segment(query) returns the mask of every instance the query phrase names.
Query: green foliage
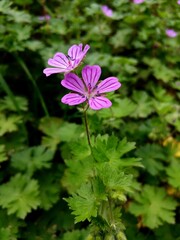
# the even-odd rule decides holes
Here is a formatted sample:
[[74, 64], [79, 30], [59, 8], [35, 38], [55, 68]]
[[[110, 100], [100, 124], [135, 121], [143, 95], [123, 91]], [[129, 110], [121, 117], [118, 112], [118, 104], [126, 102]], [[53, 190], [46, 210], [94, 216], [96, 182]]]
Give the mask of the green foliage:
[[52, 175], [48, 173], [45, 172], [40, 175], [39, 184], [39, 195], [41, 203], [41, 207], [46, 210], [50, 209], [59, 199], [60, 189], [61, 191], [60, 184], [60, 174], [55, 173]]
[[132, 114], [132, 116], [141, 118], [145, 118], [146, 117], [153, 112], [154, 112], [153, 103], [152, 99], [151, 99], [145, 91], [134, 91], [132, 96], [133, 100], [137, 103], [137, 106], [135, 110]]
[[16, 115], [12, 115], [8, 117], [3, 114], [0, 114], [0, 136], [2, 136], [7, 133], [15, 131], [19, 130], [18, 129], [18, 123], [19, 125], [22, 121], [21, 117]]
[[[95, 154], [96, 160], [101, 161], [106, 161], [106, 159], [110, 161], [116, 161], [126, 153], [130, 151], [135, 148], [135, 143], [133, 142], [129, 143], [129, 141], [127, 144], [127, 139], [124, 138], [124, 139], [120, 141], [119, 142], [117, 137], [112, 135], [112, 136], [105, 135], [103, 136], [99, 136], [95, 139], [95, 143], [92, 149], [93, 149], [93, 153]], [[100, 155], [103, 154], [102, 156]]]
[[137, 156], [142, 158], [142, 163], [148, 172], [153, 175], [158, 175], [160, 171], [164, 170], [163, 161], [166, 161], [166, 157], [164, 152], [163, 151], [162, 147], [160, 145], [152, 144], [147, 144], [147, 145], [140, 147], [136, 152], [136, 154]]
[[173, 161], [172, 163], [166, 170], [168, 177], [168, 183], [172, 186], [178, 189], [180, 189], [180, 177], [179, 173], [180, 163], [177, 161]]
[[[85, 181], [89, 176], [93, 175], [93, 168], [92, 157], [88, 157], [78, 160], [73, 159], [71, 160], [66, 161], [66, 163], [69, 168], [66, 170], [65, 171], [64, 177], [62, 178], [62, 182], [63, 186], [67, 188], [70, 193], [74, 192], [75, 190], [79, 188], [82, 183], [82, 179]], [[74, 176], [76, 176], [77, 172], [79, 177], [77, 179], [77, 176], [75, 181]]]
[[15, 216], [11, 215], [9, 216], [7, 215], [5, 210], [0, 209], [0, 220], [1, 218], [0, 225], [0, 238], [3, 240], [14, 240], [18, 239], [18, 233], [19, 227], [20, 227], [24, 224], [18, 220], [18, 222]]
[[[64, 1], [0, 0], [0, 7], [0, 128], [0, 204], [0, 235], [1, 240], [14, 240], [18, 239], [37, 240], [125, 239], [125, 232], [128, 240], [179, 240], [179, 208], [175, 208], [179, 197], [179, 165], [180, 147], [179, 143], [180, 121], [180, 80], [180, 59], [179, 50], [180, 30], [179, 23], [180, 13], [177, 1], [159, 0], [145, 0], [141, 5], [126, 0], [100, 1], [68, 0]], [[89, 44], [90, 48], [77, 72], [80, 77], [82, 67], [86, 64], [90, 65], [97, 64], [102, 67], [101, 80], [111, 76], [118, 77], [122, 87], [114, 93], [108, 93], [107, 97], [112, 101], [112, 107], [99, 111], [87, 110], [91, 139], [91, 148], [87, 142], [81, 107], [70, 107], [61, 103], [61, 97], [67, 92], [59, 83], [64, 78], [63, 74], [55, 74], [47, 78], [42, 72], [47, 65], [47, 61], [58, 51], [67, 55], [69, 47], [78, 43]], [[113, 11], [113, 17], [105, 16], [100, 7], [106, 3]], [[166, 35], [166, 29], [174, 29], [178, 35], [173, 38]], [[74, 225], [74, 216], [78, 224]], [[127, 212], [129, 205], [131, 214]], [[137, 150], [133, 151], [136, 143]]]
[[179, 224], [178, 224], [175, 226], [170, 225], [166, 224], [160, 227], [156, 230], [155, 229], [155, 234], [157, 238], [157, 240], [162, 240], [160, 239], [164, 238], [164, 240], [179, 240], [180, 233]]
[[38, 146], [36, 147], [32, 147], [16, 153], [12, 155], [12, 160], [11, 158], [12, 166], [14, 168], [24, 172], [24, 171], [28, 171], [26, 172], [31, 175], [37, 170], [39, 170], [43, 168], [50, 168], [51, 164], [50, 161], [52, 160], [54, 153], [53, 151], [43, 146]]
[[159, 79], [165, 82], [173, 81], [173, 80], [176, 76], [176, 72], [172, 69], [169, 68], [160, 61], [160, 60], [156, 58], [152, 59], [154, 58], [148, 59], [150, 58], [144, 58], [144, 62], [150, 66], [152, 70], [153, 74], [157, 80], [158, 79]]
[[[132, 174], [127, 173], [127, 169], [131, 169], [135, 166], [141, 166], [138, 158], [126, 158], [123, 156], [135, 148], [135, 142], [128, 142], [125, 138], [121, 141], [114, 135], [110, 136], [106, 135], [99, 135], [94, 138], [92, 147], [89, 149], [82, 138], [79, 141], [70, 146], [71, 154], [65, 156], [71, 158], [66, 160], [66, 164], [68, 167], [65, 172], [63, 180], [63, 184], [73, 196], [67, 199], [66, 200], [75, 217], [75, 221], [80, 222], [86, 220], [95, 222], [96, 225], [100, 216], [103, 215], [101, 225], [99, 222], [99, 228], [104, 230], [104, 224], [106, 223], [108, 227], [108, 232], [112, 232], [113, 228], [117, 228], [120, 221], [119, 213], [116, 220], [114, 220], [114, 224], [112, 224], [112, 215], [117, 214], [111, 212], [115, 205], [111, 206], [110, 202], [115, 200], [121, 202], [126, 202], [126, 194], [133, 191], [133, 178]], [[81, 179], [83, 179], [85, 183], [82, 183]], [[92, 149], [92, 153], [88, 150]], [[108, 205], [105, 208], [104, 205]]]
[[[5, 111], [3, 110], [7, 110], [17, 112], [17, 108], [16, 107], [9, 96], [5, 96], [3, 100], [2, 98], [0, 101], [0, 110]], [[27, 100], [26, 98], [18, 96], [17, 97], [16, 95], [15, 100], [19, 108], [19, 110], [23, 111], [27, 111], [28, 110], [28, 106], [26, 105], [28, 105]]]
[[[94, 138], [94, 143], [92, 147], [92, 156], [89, 147], [87, 143], [84, 139], [79, 139], [78, 142], [75, 142], [68, 144], [68, 148], [64, 148], [64, 152], [65, 151], [69, 153], [69, 148], [71, 154], [64, 155], [66, 165], [68, 167], [65, 172], [63, 179], [63, 185], [66, 186], [69, 192], [72, 192], [79, 188], [83, 180], [86, 181], [89, 177], [93, 176], [97, 168], [105, 166], [103, 165], [108, 162], [110, 168], [112, 165], [112, 171], [116, 168], [119, 172], [118, 168], [124, 169], [127, 167], [137, 166], [141, 166], [139, 158], [120, 158], [125, 154], [135, 148], [135, 142], [128, 142], [125, 138], [121, 141], [118, 141], [118, 138], [114, 136], [110, 136], [106, 135], [102, 136], [98, 135], [97, 138]], [[101, 172], [100, 168], [98, 171]], [[119, 175], [119, 173], [116, 174]]]
[[2, 0], [0, 4], [0, 12], [5, 13], [8, 11], [10, 11], [11, 8], [9, 7], [13, 4], [12, 3], [11, 1]]
[[65, 122], [61, 119], [53, 117], [49, 118], [46, 117], [41, 119], [39, 129], [45, 134], [47, 135], [42, 138], [42, 144], [51, 148], [52, 149], [56, 149], [57, 145], [61, 142], [68, 142], [73, 140], [77, 138], [81, 131], [81, 127], [76, 124]]
[[105, 197], [103, 191], [103, 189], [104, 187], [102, 183], [101, 184], [99, 187], [99, 180], [98, 182], [97, 180], [98, 186], [91, 186], [91, 183], [83, 184], [81, 186], [77, 193], [73, 195], [73, 196], [66, 200], [68, 203], [68, 204], [73, 211], [72, 213], [76, 216], [75, 219], [75, 221], [76, 223], [82, 221], [86, 220], [86, 219], [90, 221], [91, 217], [96, 217], [99, 203], [98, 204], [99, 201], [104, 199]]
[[0, 145], [0, 162], [6, 161], [7, 159], [6, 153], [5, 150], [5, 145]]
[[0, 204], [3, 208], [7, 209], [8, 214], [15, 214], [20, 218], [24, 219], [28, 213], [32, 211], [32, 209], [36, 209], [40, 203], [38, 196], [39, 195], [38, 184], [36, 180], [32, 179], [27, 179], [29, 178], [24, 175], [18, 174], [11, 178], [9, 182], [1, 185], [0, 188]]
[[118, 200], [125, 201], [126, 199], [126, 195], [124, 194], [130, 191], [131, 191], [132, 177], [133, 176], [125, 174], [122, 170], [110, 165], [111, 164], [104, 164], [104, 165], [99, 167], [98, 169], [98, 173], [103, 183], [106, 187], [106, 191], [109, 192], [110, 196], [115, 199], [120, 199]]
[[161, 225], [165, 222], [172, 224], [175, 223], [175, 213], [174, 211], [177, 205], [176, 201], [172, 198], [168, 196], [163, 188], [153, 187], [154, 186], [145, 185], [142, 190], [142, 193], [136, 194], [134, 198], [135, 198], [135, 202], [131, 203], [129, 210], [132, 213], [136, 216], [141, 216], [143, 225], [144, 225], [152, 229], [156, 228]]
[[59, 239], [64, 240], [74, 240], [74, 239], [78, 240], [82, 240], [86, 239], [87, 233], [85, 230], [75, 230], [73, 231], [64, 233], [62, 238]]
[[99, 114], [100, 116], [104, 118], [108, 118], [112, 117], [119, 118], [128, 116], [134, 112], [136, 108], [136, 106], [130, 99], [126, 98], [122, 99], [116, 99], [111, 109], [104, 110], [104, 108]]

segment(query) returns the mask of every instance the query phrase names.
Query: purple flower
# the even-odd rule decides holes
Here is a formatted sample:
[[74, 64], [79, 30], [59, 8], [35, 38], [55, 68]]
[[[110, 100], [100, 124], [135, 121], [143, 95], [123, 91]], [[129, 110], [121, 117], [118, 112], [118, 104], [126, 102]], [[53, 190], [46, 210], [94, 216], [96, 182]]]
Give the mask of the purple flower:
[[85, 45], [84, 50], [83, 49], [83, 44], [78, 44], [80, 45], [74, 45], [70, 47], [68, 51], [68, 55], [66, 55], [60, 52], [56, 53], [52, 59], [51, 57], [48, 61], [49, 66], [53, 66], [53, 68], [45, 68], [43, 71], [44, 74], [46, 74], [46, 76], [50, 76], [51, 74], [58, 73], [67, 73], [73, 70], [78, 67], [78, 66], [81, 62], [85, 56], [90, 47], [89, 45]]
[[61, 99], [62, 103], [67, 104], [71, 106], [80, 104], [84, 102], [86, 102], [89, 104], [90, 108], [94, 110], [98, 110], [102, 108], [107, 108], [111, 107], [112, 103], [111, 102], [108, 98], [106, 98], [104, 93], [109, 92], [116, 90], [121, 87], [121, 84], [116, 77], [109, 77], [99, 83], [98, 82], [99, 79], [101, 74], [101, 70], [100, 66], [96, 65], [90, 66], [88, 65], [83, 68], [82, 73], [82, 79], [80, 79], [77, 75], [73, 73], [69, 73], [65, 75], [65, 79], [61, 81], [61, 84], [66, 88], [73, 91], [74, 92], [66, 94], [66, 95]]
[[172, 29], [167, 29], [166, 31], [166, 35], [169, 37], [173, 38], [177, 36], [177, 32], [176, 32]]
[[105, 16], [106, 15], [108, 17], [112, 17], [113, 13], [112, 9], [110, 9], [107, 5], [103, 5], [102, 4], [101, 9]]
[[140, 4], [144, 2], [144, 0], [133, 0], [133, 3], [136, 4]]
[[180, 5], [180, 0], [178, 0], [177, 3], [178, 4]]
[[47, 14], [43, 16], [40, 16], [37, 18], [41, 21], [46, 21], [50, 20], [51, 16], [50, 18], [50, 15], [47, 15]]

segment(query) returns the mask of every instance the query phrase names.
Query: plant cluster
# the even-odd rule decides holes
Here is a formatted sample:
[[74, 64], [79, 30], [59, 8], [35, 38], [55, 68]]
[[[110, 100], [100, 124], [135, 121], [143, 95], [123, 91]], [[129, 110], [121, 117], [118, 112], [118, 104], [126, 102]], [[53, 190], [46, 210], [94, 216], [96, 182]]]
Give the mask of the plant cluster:
[[180, 50], [179, 46], [180, 34], [180, 1], [157, 0], [121, 0], [103, 1], [65, 0], [67, 1], [1, 0], [0, 5], [0, 51], [1, 55], [0, 72], [0, 240], [9, 240], [135, 240], [180, 240], [179, 216], [180, 180], [179, 174], [180, 164], [180, 107], [179, 103], [180, 97]]

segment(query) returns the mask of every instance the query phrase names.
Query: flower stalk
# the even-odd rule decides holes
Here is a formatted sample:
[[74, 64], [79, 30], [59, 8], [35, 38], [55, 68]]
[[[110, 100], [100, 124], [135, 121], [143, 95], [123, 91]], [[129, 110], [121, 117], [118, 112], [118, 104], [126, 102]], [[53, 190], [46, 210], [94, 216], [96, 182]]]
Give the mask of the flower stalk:
[[86, 132], [88, 144], [90, 146], [90, 150], [92, 147], [90, 137], [90, 133], [88, 125], [87, 114], [87, 112], [88, 108], [86, 108], [83, 113], [84, 113], [84, 120]]

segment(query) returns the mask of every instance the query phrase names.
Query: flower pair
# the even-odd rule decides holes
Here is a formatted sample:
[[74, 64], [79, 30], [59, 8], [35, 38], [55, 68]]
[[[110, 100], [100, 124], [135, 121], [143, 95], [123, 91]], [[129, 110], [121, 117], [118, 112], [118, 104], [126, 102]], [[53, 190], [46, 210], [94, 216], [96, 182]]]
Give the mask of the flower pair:
[[99, 65], [95, 65], [91, 66], [87, 65], [82, 70], [82, 79], [75, 74], [70, 72], [78, 67], [81, 62], [85, 56], [90, 47], [87, 45], [83, 48], [82, 44], [74, 45], [69, 49], [67, 57], [64, 53], [56, 53], [53, 58], [48, 59], [48, 64], [56, 68], [46, 68], [43, 72], [48, 76], [55, 73], [65, 73], [65, 76], [61, 83], [64, 87], [68, 89], [74, 91], [67, 94], [61, 99], [62, 103], [67, 104], [71, 106], [80, 104], [85, 102], [89, 105], [92, 110], [98, 110], [104, 108], [109, 108], [112, 104], [110, 100], [105, 97], [105, 93], [113, 91], [118, 89], [121, 85], [116, 77], [109, 77], [99, 83], [98, 83], [101, 73], [101, 69]]

